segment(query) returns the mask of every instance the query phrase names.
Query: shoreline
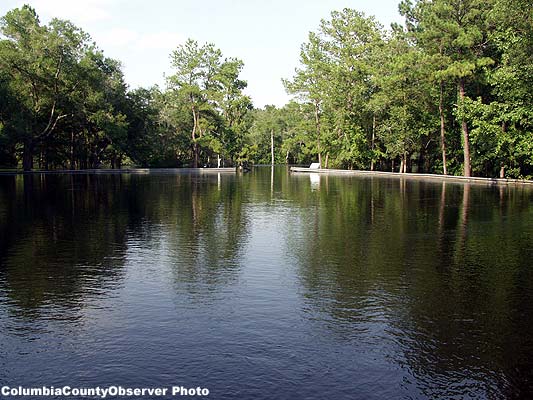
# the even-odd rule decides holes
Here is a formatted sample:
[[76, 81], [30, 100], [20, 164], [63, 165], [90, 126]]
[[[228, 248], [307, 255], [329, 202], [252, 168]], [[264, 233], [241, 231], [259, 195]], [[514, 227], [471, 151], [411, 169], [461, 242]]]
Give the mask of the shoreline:
[[289, 172], [300, 173], [315, 173], [337, 175], [364, 176], [369, 176], [388, 177], [414, 179], [422, 180], [443, 181], [447, 181], [461, 183], [475, 183], [489, 185], [518, 185], [533, 186], [533, 180], [510, 179], [504, 178], [465, 177], [463, 176], [443, 175], [415, 173], [404, 173], [377, 171], [354, 170], [332, 169], [311, 169], [307, 167], [291, 167]]

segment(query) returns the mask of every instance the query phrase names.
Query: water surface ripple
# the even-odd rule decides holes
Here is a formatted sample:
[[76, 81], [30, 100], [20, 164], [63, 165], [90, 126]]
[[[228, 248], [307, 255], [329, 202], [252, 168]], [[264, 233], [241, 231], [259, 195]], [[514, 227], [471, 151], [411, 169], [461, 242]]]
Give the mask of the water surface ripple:
[[248, 174], [196, 174], [186, 173], [134, 175], [55, 175], [0, 176], [0, 384], [14, 386], [68, 385], [82, 387], [121, 385], [127, 387], [201, 386], [210, 389], [210, 399], [471, 399], [533, 398], [533, 191], [518, 187], [493, 187], [372, 177], [290, 175], [285, 168], [258, 168]]

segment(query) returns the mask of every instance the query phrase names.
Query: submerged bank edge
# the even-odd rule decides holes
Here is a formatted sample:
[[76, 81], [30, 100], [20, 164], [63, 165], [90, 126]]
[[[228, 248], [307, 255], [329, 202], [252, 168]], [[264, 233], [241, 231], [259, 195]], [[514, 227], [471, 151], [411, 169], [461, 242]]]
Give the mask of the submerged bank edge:
[[461, 176], [413, 173], [405, 173], [376, 171], [354, 170], [332, 169], [313, 169], [306, 167], [291, 167], [289, 171], [299, 173], [318, 173], [336, 175], [351, 175], [355, 176], [359, 175], [385, 177], [406, 178], [424, 180], [435, 180], [466, 183], [477, 183], [491, 185], [533, 185], [533, 180], [510, 179], [504, 178], [465, 177]]

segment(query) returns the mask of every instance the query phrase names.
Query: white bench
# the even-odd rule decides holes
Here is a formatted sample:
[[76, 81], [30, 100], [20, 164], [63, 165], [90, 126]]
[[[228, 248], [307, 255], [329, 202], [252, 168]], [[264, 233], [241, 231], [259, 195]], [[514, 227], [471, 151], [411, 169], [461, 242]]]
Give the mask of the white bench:
[[311, 163], [309, 167], [309, 169], [320, 169], [320, 164], [318, 163]]

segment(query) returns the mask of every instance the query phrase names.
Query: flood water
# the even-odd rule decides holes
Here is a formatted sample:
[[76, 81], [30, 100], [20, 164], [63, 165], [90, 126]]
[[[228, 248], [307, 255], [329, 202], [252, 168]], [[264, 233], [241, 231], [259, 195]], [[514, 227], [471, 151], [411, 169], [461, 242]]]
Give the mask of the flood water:
[[533, 190], [523, 187], [496, 187], [373, 177], [289, 175], [288, 169], [264, 167], [247, 174], [199, 174], [181, 173], [0, 176], [0, 385], [33, 387], [43, 386], [206, 387], [211, 399], [484, 399], [533, 398]]

